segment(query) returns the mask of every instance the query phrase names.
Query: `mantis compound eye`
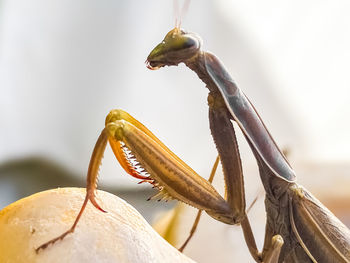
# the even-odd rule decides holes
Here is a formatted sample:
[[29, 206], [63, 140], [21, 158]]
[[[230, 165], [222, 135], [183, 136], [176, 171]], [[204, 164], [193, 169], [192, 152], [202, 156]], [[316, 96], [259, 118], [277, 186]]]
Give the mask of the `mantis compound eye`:
[[162, 42], [155, 47], [149, 55], [146, 61], [148, 69], [157, 69], [164, 66], [178, 65], [179, 63], [187, 61], [200, 52], [201, 45], [201, 41], [200, 37], [192, 33], [188, 33], [182, 30], [176, 28], [167, 33], [167, 34]]

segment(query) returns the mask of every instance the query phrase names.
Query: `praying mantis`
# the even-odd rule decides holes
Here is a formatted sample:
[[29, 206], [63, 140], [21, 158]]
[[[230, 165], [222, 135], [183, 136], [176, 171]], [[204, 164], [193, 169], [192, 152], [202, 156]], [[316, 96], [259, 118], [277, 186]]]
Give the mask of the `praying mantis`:
[[[296, 183], [296, 175], [285, 157], [273, 139], [251, 102], [237, 86], [216, 55], [201, 50], [201, 40], [196, 34], [186, 32], [177, 26], [167, 34], [162, 42], [154, 48], [147, 59], [147, 65], [151, 70], [183, 63], [197, 74], [209, 90], [208, 100], [210, 129], [219, 154], [224, 174], [226, 189], [226, 198], [222, 197], [209, 182], [200, 176], [163, 144], [151, 131], [125, 111], [113, 110], [107, 115], [104, 128], [99, 136], [92, 154], [87, 175], [87, 192], [83, 205], [72, 227], [60, 236], [51, 240], [37, 248], [37, 252], [73, 232], [89, 200], [99, 210], [104, 211], [95, 199], [98, 171], [106, 145], [109, 143], [117, 159], [126, 172], [142, 181], [150, 183], [159, 189], [158, 198], [175, 199], [207, 212], [213, 218], [227, 224], [241, 224], [246, 243], [252, 256], [256, 262], [274, 263], [279, 262], [350, 262], [350, 231], [335, 216], [304, 188]], [[237, 123], [258, 162], [260, 176], [266, 193], [265, 203], [267, 218], [264, 246], [261, 253], [257, 248], [246, 211], [242, 167], [235, 132], [231, 120]]]

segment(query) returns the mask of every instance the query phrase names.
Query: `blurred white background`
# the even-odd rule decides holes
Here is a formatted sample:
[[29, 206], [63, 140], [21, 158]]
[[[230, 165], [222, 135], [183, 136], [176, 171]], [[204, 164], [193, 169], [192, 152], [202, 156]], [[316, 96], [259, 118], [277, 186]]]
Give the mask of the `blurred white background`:
[[[207, 91], [195, 75], [183, 66], [163, 69], [153, 72], [147, 70], [143, 62], [150, 51], [174, 25], [172, 1], [86, 1], [2, 0], [0, 8], [0, 121], [1, 125], [0, 148], [0, 161], [31, 155], [45, 156], [81, 173], [85, 172], [92, 148], [104, 122], [104, 118], [110, 109], [121, 108], [129, 112], [155, 132], [165, 143], [199, 172], [203, 174], [208, 172], [208, 162], [215, 159], [215, 151], [208, 128], [206, 99]], [[237, 82], [256, 106], [279, 145], [291, 149], [292, 158], [330, 161], [350, 161], [350, 141], [348, 116], [350, 112], [348, 87], [350, 82], [347, 72], [350, 67], [350, 19], [348, 12], [350, 5], [348, 1], [272, 1], [192, 1], [187, 15], [182, 24], [184, 28], [198, 33], [204, 39], [204, 48], [213, 52], [221, 58]], [[119, 185], [128, 179], [107, 153], [104, 163], [102, 181]], [[242, 153], [246, 155], [247, 147], [242, 146]]]
[[[207, 90], [194, 73], [182, 65], [153, 71], [147, 69], [144, 62], [148, 54], [174, 25], [172, 1], [156, 0], [141, 1], [53, 0], [0, 0], [0, 164], [13, 160], [35, 156], [49, 159], [65, 167], [80, 177], [84, 178], [93, 147], [104, 124], [104, 119], [110, 109], [119, 108], [127, 111], [143, 123], [177, 154], [200, 174], [206, 177], [217, 154], [210, 135], [207, 113]], [[289, 150], [292, 166], [308, 163], [349, 168], [350, 156], [349, 92], [350, 80], [350, 28], [350, 1], [284, 1], [270, 0], [226, 1], [192, 0], [187, 15], [182, 23], [183, 28], [197, 33], [203, 38], [205, 50], [209, 50], [222, 59], [241, 89], [245, 92], [255, 106], [279, 145]], [[108, 148], [103, 163], [100, 181], [102, 185], [135, 187], [135, 180], [125, 175]], [[240, 135], [242, 157], [245, 166], [253, 167], [254, 160], [247, 145]], [[4, 206], [10, 199], [13, 190], [9, 185], [2, 183], [0, 190]], [[299, 179], [313, 181], [313, 173], [301, 173], [296, 169]], [[349, 169], [341, 169], [337, 172], [343, 177], [349, 178]], [[257, 175], [251, 181], [260, 181]]]

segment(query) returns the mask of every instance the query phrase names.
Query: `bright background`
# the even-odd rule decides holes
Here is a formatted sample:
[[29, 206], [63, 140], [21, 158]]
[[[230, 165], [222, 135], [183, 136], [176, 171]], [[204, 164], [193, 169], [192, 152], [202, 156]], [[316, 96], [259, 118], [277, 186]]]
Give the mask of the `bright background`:
[[[104, 119], [110, 109], [119, 108], [127, 111], [153, 131], [162, 141], [200, 174], [207, 177], [217, 153], [209, 132], [206, 99], [208, 91], [194, 73], [182, 65], [150, 72], [144, 64], [147, 55], [174, 25], [172, 1], [156, 0], [141, 1], [53, 0], [0, 0], [0, 208], [27, 194], [37, 191], [37, 183], [42, 189], [63, 186], [59, 171], [64, 171], [68, 185], [83, 185], [91, 152], [104, 123]], [[336, 192], [349, 187], [350, 149], [350, 104], [350, 73], [350, 1], [283, 1], [271, 0], [225, 1], [193, 0], [182, 24], [185, 29], [198, 33], [203, 38], [205, 50], [210, 50], [222, 60], [238, 84], [254, 104], [279, 145], [288, 150], [290, 159], [301, 181], [310, 185], [319, 184], [319, 175], [329, 171], [329, 177], [323, 176], [325, 182], [340, 183], [326, 190]], [[140, 189], [133, 178], [127, 177], [108, 149], [105, 155], [100, 180], [101, 189]], [[242, 158], [245, 166], [256, 173], [254, 158], [240, 135]], [[259, 182], [258, 175], [247, 181]], [[253, 186], [251, 197], [256, 194]]]

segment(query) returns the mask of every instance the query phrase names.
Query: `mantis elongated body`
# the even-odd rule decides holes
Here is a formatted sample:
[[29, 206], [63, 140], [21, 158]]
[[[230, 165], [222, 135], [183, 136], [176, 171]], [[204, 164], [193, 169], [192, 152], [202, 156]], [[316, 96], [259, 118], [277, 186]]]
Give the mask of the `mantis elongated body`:
[[[230, 224], [241, 223], [247, 245], [254, 259], [259, 262], [350, 262], [350, 231], [325, 207], [305, 189], [297, 184], [295, 173], [268, 131], [254, 107], [249, 100], [237, 86], [219, 59], [212, 54], [201, 50], [201, 40], [197, 35], [175, 28], [168, 33], [160, 44], [156, 46], [147, 58], [148, 68], [155, 69], [166, 66], [177, 65], [182, 62], [197, 74], [209, 90], [208, 102], [209, 106], [209, 118], [212, 135], [221, 159], [227, 191], [227, 202], [231, 209], [231, 221], [219, 220]], [[235, 133], [230, 121], [235, 121], [243, 133], [258, 163], [260, 175], [266, 194], [265, 202], [267, 217], [265, 240], [262, 253], [258, 253], [255, 242], [245, 210], [243, 177]]]
[[[143, 125], [123, 110], [112, 110], [106, 118], [105, 126], [98, 139], [91, 157], [87, 178], [87, 191], [84, 203], [72, 227], [60, 236], [51, 240], [37, 248], [37, 252], [73, 232], [89, 200], [97, 208], [104, 211], [96, 201], [95, 194], [98, 171], [106, 144], [109, 143], [117, 159], [126, 172], [144, 182], [149, 182], [160, 190], [156, 198], [175, 199], [205, 211], [213, 218], [227, 224], [241, 224], [249, 250], [256, 262], [350, 262], [350, 231], [339, 220], [308, 192], [295, 182], [295, 173], [269, 133], [253, 106], [243, 93], [235, 84], [219, 60], [212, 54], [202, 51], [200, 38], [176, 28], [167, 34], [165, 38], [151, 53], [148, 58], [148, 67], [154, 69], [168, 65], [176, 65], [182, 62], [197, 73], [210, 90], [208, 98], [210, 127], [219, 153], [224, 173], [227, 195], [225, 200], [210, 183], [197, 174], [192, 169], [173, 153], [151, 132]], [[262, 253], [258, 251], [246, 212], [241, 162], [234, 130], [231, 121], [236, 121], [247, 140], [257, 160], [261, 177], [266, 193], [265, 201], [267, 216], [265, 243]]]

